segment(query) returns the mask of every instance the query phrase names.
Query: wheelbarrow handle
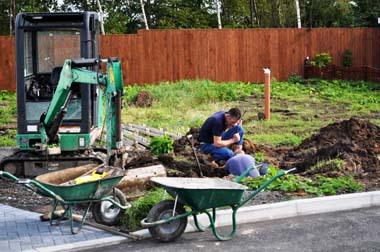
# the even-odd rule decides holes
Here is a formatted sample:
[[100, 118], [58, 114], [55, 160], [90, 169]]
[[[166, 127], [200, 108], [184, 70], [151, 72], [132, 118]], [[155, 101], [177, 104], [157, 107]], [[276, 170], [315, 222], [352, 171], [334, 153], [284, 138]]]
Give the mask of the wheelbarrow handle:
[[286, 171], [282, 171], [278, 173], [263, 184], [257, 189], [253, 192], [245, 199], [238, 204], [238, 207], [240, 207], [244, 205], [244, 204], [250, 200], [261, 191], [267, 187], [274, 181], [279, 178], [297, 170], [297, 168], [293, 168]]
[[242, 179], [248, 175], [250, 171], [254, 169], [254, 168], [259, 169], [263, 166], [266, 165], [270, 165], [267, 163], [260, 163], [256, 165], [252, 165], [245, 170], [242, 174], [234, 179], [233, 178], [233, 182], [240, 183]]
[[32, 179], [21, 179], [8, 172], [2, 171], [0, 171], [0, 176], [4, 176], [12, 179], [17, 182], [15, 183], [21, 184], [34, 192], [37, 190], [30, 185], [33, 185], [45, 193], [46, 193], [52, 198], [57, 200], [61, 202], [65, 202], [60, 195], [58, 195], [53, 192], [37, 181], [36, 181]]
[[0, 171], [0, 176], [2, 176], [10, 178], [13, 180], [17, 181], [20, 179], [18, 178], [12, 174], [8, 172], [2, 171]]
[[295, 168], [292, 168], [283, 172], [286, 174], [292, 173], [297, 171], [297, 167], [293, 167]]

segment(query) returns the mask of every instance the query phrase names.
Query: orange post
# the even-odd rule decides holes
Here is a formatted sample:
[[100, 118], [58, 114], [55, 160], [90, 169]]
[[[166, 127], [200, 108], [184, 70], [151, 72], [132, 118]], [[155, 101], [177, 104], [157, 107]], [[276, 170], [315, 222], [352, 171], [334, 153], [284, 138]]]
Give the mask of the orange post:
[[269, 68], [264, 68], [265, 85], [264, 90], [264, 110], [265, 118], [266, 120], [270, 120], [271, 115], [270, 114], [270, 74], [271, 72]]

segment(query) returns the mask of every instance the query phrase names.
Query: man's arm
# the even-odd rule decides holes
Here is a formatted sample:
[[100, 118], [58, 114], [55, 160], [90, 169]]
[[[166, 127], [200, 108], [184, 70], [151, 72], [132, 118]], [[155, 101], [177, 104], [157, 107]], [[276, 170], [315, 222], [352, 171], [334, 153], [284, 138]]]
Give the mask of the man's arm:
[[237, 134], [234, 134], [232, 139], [227, 140], [223, 140], [222, 141], [221, 136], [214, 136], [213, 138], [213, 142], [214, 146], [219, 148], [222, 147], [228, 147], [235, 143], [240, 141], [240, 137], [239, 133], [235, 133]]

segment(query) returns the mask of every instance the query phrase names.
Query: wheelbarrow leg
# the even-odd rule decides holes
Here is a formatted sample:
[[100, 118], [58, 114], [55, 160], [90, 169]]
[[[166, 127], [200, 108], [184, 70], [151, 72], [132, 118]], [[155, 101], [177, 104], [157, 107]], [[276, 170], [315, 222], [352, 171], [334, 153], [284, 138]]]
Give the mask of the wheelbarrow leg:
[[[211, 218], [210, 221], [210, 225], [206, 227], [199, 223], [197, 218], [197, 214], [193, 214], [194, 221], [195, 225], [199, 231], [203, 232], [211, 228], [212, 228], [213, 223], [212, 225]], [[214, 207], [212, 210], [213, 214], [212, 219], [215, 220], [216, 218], [216, 210]]]
[[75, 234], [79, 233], [79, 232], [83, 226], [84, 222], [85, 224], [86, 218], [88, 213], [90, 208], [91, 208], [93, 202], [90, 202], [86, 210], [83, 215], [82, 219], [78, 226], [76, 230], [74, 230], [74, 221], [73, 216], [72, 205], [69, 205], [68, 208], [68, 213], [70, 221], [70, 226], [72, 235], [73, 234]]
[[[229, 234], [224, 236], [219, 234], [219, 233], [215, 225], [216, 218], [212, 216], [211, 215], [208, 211], [203, 212], [206, 213], [208, 216], [211, 224], [211, 228], [215, 237], [219, 240], [224, 241], [229, 240], [235, 235], [237, 226], [236, 223], [236, 212], [238, 208], [236, 207], [232, 207], [233, 212], [232, 215], [232, 230]], [[214, 207], [213, 211], [213, 213], [215, 209]]]
[[[51, 206], [50, 217], [50, 225], [59, 225], [60, 220], [62, 220], [66, 214], [67, 212], [67, 208], [62, 204], [63, 203], [59, 201], [55, 199], [54, 199]], [[59, 204], [60, 205], [61, 205], [64, 210], [64, 212], [59, 216], [56, 215], [55, 212]]]

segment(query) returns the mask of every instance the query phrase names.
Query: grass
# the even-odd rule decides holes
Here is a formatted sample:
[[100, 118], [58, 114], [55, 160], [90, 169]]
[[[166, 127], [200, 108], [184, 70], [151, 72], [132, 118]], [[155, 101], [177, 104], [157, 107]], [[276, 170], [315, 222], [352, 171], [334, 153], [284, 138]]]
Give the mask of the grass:
[[[372, 122], [379, 125], [380, 121], [377, 116], [380, 112], [380, 83], [355, 82], [343, 81], [308, 80], [306, 84], [298, 82], [272, 82], [271, 87], [272, 100], [271, 107], [273, 111], [289, 111], [287, 112], [273, 112], [271, 121], [257, 121], [257, 113], [263, 111], [263, 84], [249, 84], [237, 82], [229, 83], [217, 83], [205, 80], [189, 81], [184, 80], [174, 83], [163, 83], [159, 85], [126, 86], [126, 94], [127, 105], [123, 117], [123, 122], [144, 124], [183, 134], [192, 126], [199, 127], [208, 116], [216, 111], [237, 106], [245, 112], [243, 124], [246, 130], [247, 137], [257, 143], [275, 146], [284, 145], [297, 145], [304, 139], [310, 136], [319, 129], [337, 120], [349, 119], [351, 117], [368, 118]], [[148, 90], [153, 94], [155, 101], [153, 106], [149, 108], [140, 108], [133, 105], [137, 93], [142, 90]]]

